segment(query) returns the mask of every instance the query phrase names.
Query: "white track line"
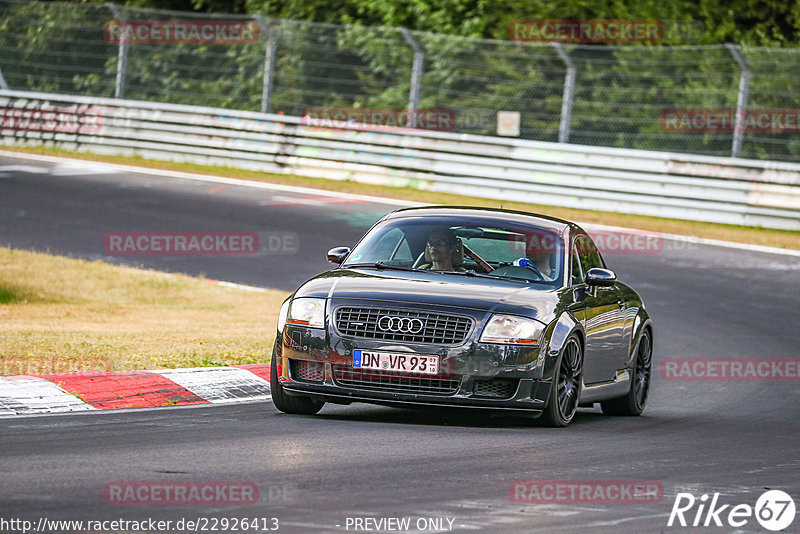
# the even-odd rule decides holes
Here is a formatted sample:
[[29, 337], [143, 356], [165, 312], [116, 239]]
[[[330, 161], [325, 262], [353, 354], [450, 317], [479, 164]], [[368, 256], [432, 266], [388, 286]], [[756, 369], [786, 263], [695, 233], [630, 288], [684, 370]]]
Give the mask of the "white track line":
[[254, 286], [247, 285], [224, 281], [212, 280], [208, 279], [208, 281], [217, 285], [224, 287], [254, 292], [258, 292], [262, 293], [268, 291], [268, 289], [262, 287]]
[[[100, 162], [100, 164], [115, 172], [126, 172], [153, 175], [163, 177], [172, 177], [261, 189], [310, 194], [318, 196], [326, 196], [351, 199], [383, 204], [396, 205], [405, 207], [422, 206], [426, 204], [396, 199], [317, 189], [312, 188], [262, 182], [218, 176], [196, 174], [179, 171], [164, 170]], [[0, 150], [0, 156], [12, 158], [26, 159], [56, 163], [73, 162], [83, 162], [89, 164], [94, 164], [98, 162], [71, 158], [22, 153]]]
[[[100, 164], [116, 172], [126, 172], [187, 179], [261, 189], [274, 190], [353, 199], [376, 203], [406, 207], [415, 207], [429, 205], [424, 203], [373, 196], [316, 189], [312, 188], [260, 182], [218, 176], [202, 175], [176, 171], [163, 170], [100, 162]], [[800, 257], [800, 251], [795, 250], [696, 237], [676, 234], [667, 234], [662, 233], [661, 237], [682, 242], [730, 248], [765, 253]], [[94, 161], [55, 156], [42, 155], [0, 150], [0, 156], [13, 158], [60, 163], [68, 162], [73, 163], [81, 162], [91, 164], [98, 164]], [[634, 233], [645, 231], [630, 228], [600, 225], [593, 223], [577, 223], [583, 227], [590, 228]]]

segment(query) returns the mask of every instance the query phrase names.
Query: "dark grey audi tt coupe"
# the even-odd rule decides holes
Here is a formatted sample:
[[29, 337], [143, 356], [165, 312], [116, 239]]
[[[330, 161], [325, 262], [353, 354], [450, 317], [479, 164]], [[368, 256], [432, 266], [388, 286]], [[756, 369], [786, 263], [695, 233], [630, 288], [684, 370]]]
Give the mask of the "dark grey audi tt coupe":
[[639, 295], [608, 269], [590, 236], [573, 222], [508, 210], [455, 207], [429, 207], [398, 210], [385, 216], [352, 248], [332, 248], [326, 257], [338, 267], [312, 278], [295, 291], [281, 306], [271, 370], [272, 401], [280, 411], [295, 414], [316, 414], [326, 402], [345, 404], [360, 402], [397, 406], [443, 406], [479, 408], [539, 415], [550, 426], [567, 426], [579, 407], [600, 402], [604, 414], [639, 415], [644, 409], [650, 387], [653, 333], [651, 320]]

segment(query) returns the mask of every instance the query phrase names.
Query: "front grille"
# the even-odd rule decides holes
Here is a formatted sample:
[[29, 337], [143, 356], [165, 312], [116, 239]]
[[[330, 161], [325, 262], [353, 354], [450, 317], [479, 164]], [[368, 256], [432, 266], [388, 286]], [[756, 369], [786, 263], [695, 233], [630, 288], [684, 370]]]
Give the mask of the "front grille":
[[292, 379], [303, 381], [322, 382], [324, 379], [324, 363], [316, 361], [298, 360], [290, 359], [290, 370]]
[[511, 398], [516, 392], [519, 381], [518, 379], [492, 379], [490, 380], [475, 380], [473, 388], [473, 395], [483, 397], [498, 398], [502, 399]]
[[422, 377], [418, 375], [400, 375], [368, 370], [354, 369], [345, 365], [334, 365], [334, 379], [340, 386], [354, 389], [436, 395], [453, 395], [458, 390], [459, 380]]
[[[453, 345], [463, 342], [469, 333], [473, 322], [471, 318], [434, 313], [400, 310], [369, 308], [341, 307], [336, 312], [336, 325], [341, 335], [371, 339]], [[419, 319], [423, 326], [419, 332], [408, 332], [385, 330], [379, 326], [379, 320], [386, 316], [396, 318], [395, 323], [404, 318]]]

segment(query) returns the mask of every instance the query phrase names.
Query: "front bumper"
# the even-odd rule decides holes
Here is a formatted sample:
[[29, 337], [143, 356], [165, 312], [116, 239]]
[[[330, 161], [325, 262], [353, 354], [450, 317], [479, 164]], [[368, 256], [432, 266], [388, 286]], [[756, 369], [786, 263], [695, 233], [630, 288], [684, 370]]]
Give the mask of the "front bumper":
[[[310, 396], [326, 402], [346, 404], [358, 402], [396, 406], [400, 405], [465, 407], [509, 411], [519, 411], [539, 413], [544, 409], [552, 384], [542, 380], [520, 379], [515, 393], [508, 399], [495, 399], [476, 395], [472, 388], [475, 378], [468, 375], [461, 376], [458, 391], [451, 395], [425, 394], [375, 390], [366, 390], [355, 387], [345, 387], [337, 383], [331, 374], [326, 373], [326, 380], [316, 383], [279, 377], [280, 383], [287, 394]], [[284, 365], [289, 361], [284, 358]]]
[[[339, 335], [335, 329], [327, 330], [294, 325], [286, 325], [278, 351], [280, 373], [278, 378], [286, 394], [310, 396], [322, 401], [345, 404], [360, 402], [397, 406], [407, 405], [464, 407], [538, 414], [544, 409], [552, 387], [552, 381], [542, 378], [542, 361], [537, 348], [477, 343], [475, 339], [486, 317], [476, 316], [476, 328], [465, 342], [457, 346], [389, 342], [365, 339], [354, 339]], [[447, 387], [435, 388], [403, 387], [404, 382], [414, 382], [416, 378], [397, 374], [383, 381], [360, 384], [344, 378], [351, 378], [353, 355], [355, 349], [437, 355], [445, 372], [442, 376], [432, 377], [432, 381], [448, 383]], [[296, 371], [300, 362], [314, 367], [313, 377]], [[498, 384], [502, 384], [501, 390], [492, 387]], [[390, 373], [377, 373], [387, 377]]]

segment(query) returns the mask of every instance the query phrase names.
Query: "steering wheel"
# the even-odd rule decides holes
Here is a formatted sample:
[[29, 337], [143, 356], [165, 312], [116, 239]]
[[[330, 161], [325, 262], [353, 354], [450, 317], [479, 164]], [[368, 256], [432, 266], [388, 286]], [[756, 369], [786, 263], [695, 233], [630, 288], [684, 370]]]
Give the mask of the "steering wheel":
[[425, 263], [424, 254], [425, 256], [424, 250], [423, 252], [419, 254], [418, 258], [417, 258], [412, 265], [413, 270], [414, 269], [418, 269], [421, 264]]
[[530, 270], [534, 271], [537, 276], [540, 280], [545, 280], [545, 277], [532, 261], [525, 257], [521, 257], [514, 261], [512, 265], [519, 267], [523, 267]]

